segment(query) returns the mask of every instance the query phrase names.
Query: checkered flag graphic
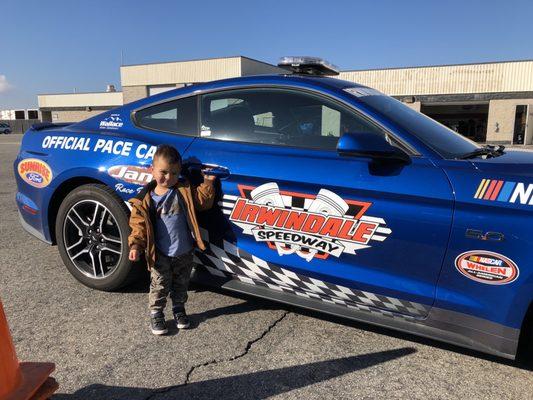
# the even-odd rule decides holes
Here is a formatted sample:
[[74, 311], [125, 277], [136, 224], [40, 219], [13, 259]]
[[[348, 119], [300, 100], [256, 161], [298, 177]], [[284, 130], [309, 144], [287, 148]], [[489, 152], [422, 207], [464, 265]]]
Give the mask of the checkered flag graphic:
[[337, 285], [302, 275], [265, 261], [237, 247], [230, 242], [224, 241], [222, 248], [210, 243], [207, 231], [202, 230], [202, 237], [209, 245], [207, 251], [195, 253], [195, 262], [199, 264], [209, 273], [216, 276], [232, 279], [237, 279], [245, 283], [266, 287], [270, 289], [345, 307], [367, 312], [378, 315], [412, 320], [424, 317], [430, 308], [421, 304]]

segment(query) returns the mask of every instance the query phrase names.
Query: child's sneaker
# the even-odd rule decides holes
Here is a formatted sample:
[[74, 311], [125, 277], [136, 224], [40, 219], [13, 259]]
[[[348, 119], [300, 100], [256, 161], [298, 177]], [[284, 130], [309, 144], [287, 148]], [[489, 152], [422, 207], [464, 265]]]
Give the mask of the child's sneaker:
[[162, 313], [155, 313], [150, 315], [151, 323], [151, 330], [154, 335], [163, 335], [167, 333], [168, 331], [166, 326], [164, 314]]
[[190, 321], [184, 309], [180, 310], [174, 311], [174, 318], [176, 325], [178, 329], [188, 329], [190, 326]]

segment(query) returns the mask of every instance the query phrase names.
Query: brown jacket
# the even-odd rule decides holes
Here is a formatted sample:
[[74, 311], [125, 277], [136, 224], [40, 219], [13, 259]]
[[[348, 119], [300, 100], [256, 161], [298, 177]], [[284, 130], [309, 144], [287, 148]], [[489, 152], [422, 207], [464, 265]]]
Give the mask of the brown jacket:
[[[131, 233], [128, 239], [129, 247], [136, 246], [138, 250], [145, 252], [147, 266], [149, 270], [154, 266], [156, 257], [156, 251], [154, 233], [155, 214], [151, 209], [152, 200], [150, 194], [152, 190], [156, 187], [156, 182], [152, 181], [144, 187], [144, 188], [136, 197], [128, 200], [132, 207], [129, 223], [131, 228]], [[204, 250], [206, 248], [201, 238], [195, 210], [206, 210], [212, 207], [214, 200], [215, 192], [212, 184], [203, 183], [198, 186], [193, 186], [186, 180], [178, 182], [175, 186], [181, 195], [187, 210], [187, 219], [188, 225], [199, 249]]]

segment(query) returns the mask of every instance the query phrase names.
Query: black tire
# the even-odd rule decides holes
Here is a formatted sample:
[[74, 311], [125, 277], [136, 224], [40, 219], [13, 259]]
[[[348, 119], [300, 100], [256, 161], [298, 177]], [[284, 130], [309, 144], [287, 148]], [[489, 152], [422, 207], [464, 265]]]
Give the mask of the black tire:
[[[129, 211], [124, 202], [108, 186], [97, 184], [89, 184], [78, 187], [68, 194], [59, 207], [55, 229], [58, 247], [62, 259], [69, 272], [80, 282], [89, 287], [104, 291], [111, 291], [116, 290], [127, 285], [140, 276], [142, 268], [136, 263], [132, 263], [128, 258]], [[91, 212], [93, 217], [91, 222]]]

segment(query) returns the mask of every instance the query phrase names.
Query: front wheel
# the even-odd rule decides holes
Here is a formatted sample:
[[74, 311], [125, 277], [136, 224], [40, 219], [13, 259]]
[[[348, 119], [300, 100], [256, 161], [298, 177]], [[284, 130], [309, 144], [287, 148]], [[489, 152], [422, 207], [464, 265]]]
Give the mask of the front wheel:
[[128, 258], [128, 243], [129, 227], [128, 223], [129, 215], [128, 210], [124, 203], [111, 189], [104, 185], [94, 184], [87, 184], [79, 187], [72, 191], [63, 201], [58, 211], [55, 229], [59, 252], [66, 267], [75, 278], [86, 286], [100, 290], [109, 291], [115, 290], [128, 284], [137, 276], [140, 268], [137, 264], [130, 262]]

